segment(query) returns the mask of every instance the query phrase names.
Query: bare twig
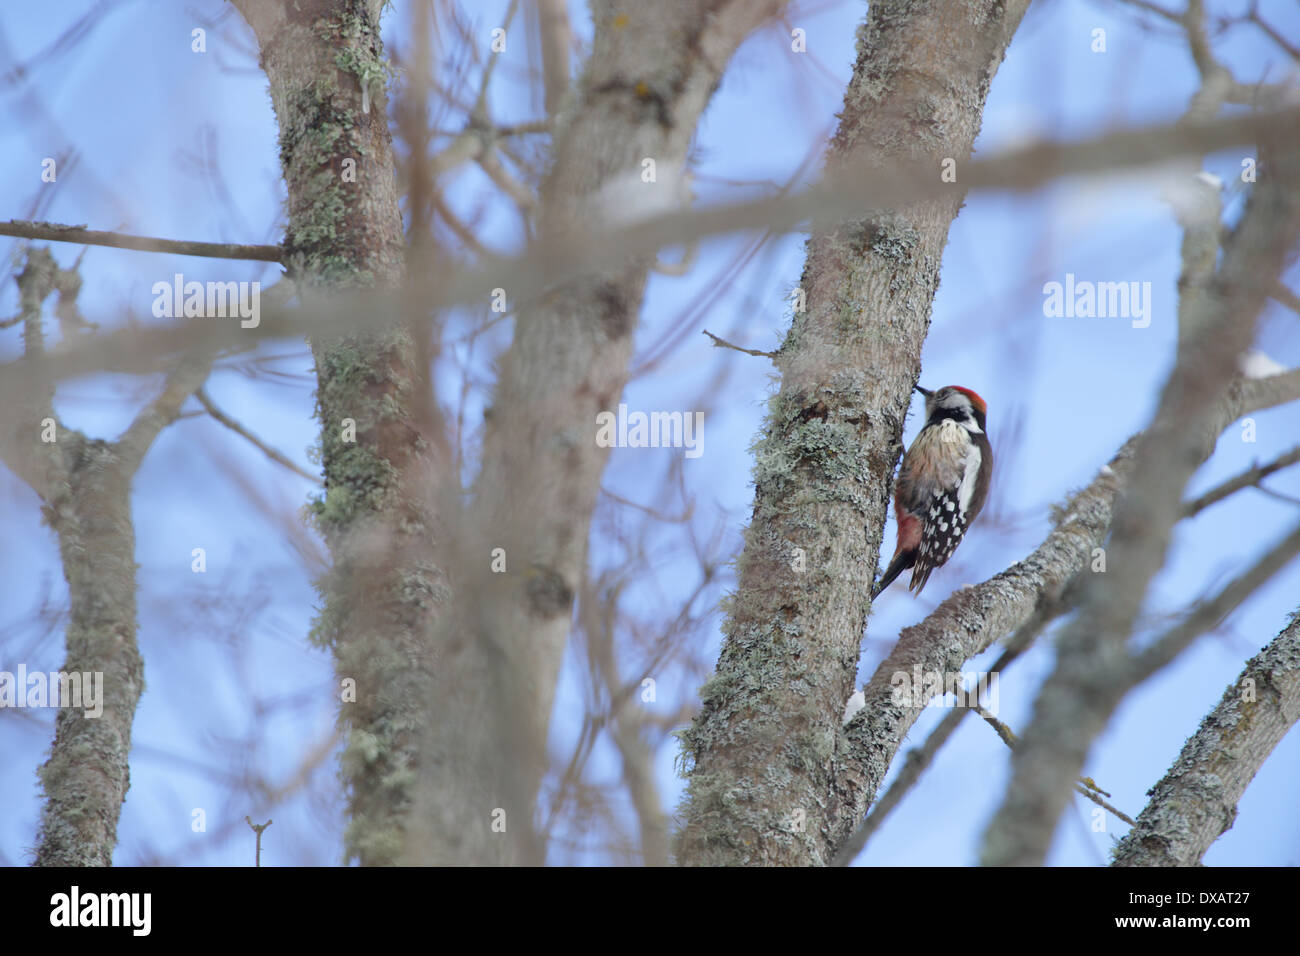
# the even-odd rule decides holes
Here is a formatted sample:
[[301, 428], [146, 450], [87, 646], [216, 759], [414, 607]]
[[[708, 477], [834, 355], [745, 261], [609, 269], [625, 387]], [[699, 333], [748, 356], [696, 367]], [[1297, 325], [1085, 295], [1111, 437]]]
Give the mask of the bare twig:
[[275, 462], [318, 485], [322, 483], [320, 477], [309, 472], [302, 468], [282, 453], [263, 442], [238, 422], [217, 408], [203, 387], [195, 391], [195, 396], [210, 416], [215, 420], [247, 440]]
[[715, 347], [720, 347], [727, 348], [747, 354], [775, 359], [777, 356], [777, 351], [766, 351], [741, 347], [726, 341], [706, 330], [701, 330], [704, 334], [712, 339]]
[[256, 834], [256, 843], [255, 866], [260, 867], [260, 856], [262, 835], [265, 829], [273, 823], [273, 819], [268, 819], [266, 823], [262, 824], [254, 824], [249, 816], [246, 815], [245, 819], [248, 824]]
[[1262, 584], [1270, 579], [1300, 552], [1300, 525], [1296, 525], [1288, 535], [1272, 547], [1251, 567], [1226, 585], [1212, 598], [1198, 605], [1179, 623], [1134, 657], [1126, 677], [1128, 685], [1133, 687], [1169, 663], [1199, 635], [1212, 628], [1234, 610]]
[[1226, 498], [1237, 491], [1247, 487], [1258, 486], [1263, 479], [1300, 461], [1300, 445], [1266, 465], [1257, 465], [1212, 489], [1184, 505], [1184, 517], [1194, 516], [1206, 508]]
[[1090, 788], [1083, 783], [1077, 783], [1075, 787], [1076, 792], [1103, 808], [1130, 826], [1135, 826], [1136, 822], [1132, 817], [1117, 808], [1103, 797], [1101, 791]]
[[1300, 47], [1289, 41], [1281, 35], [1279, 31], [1259, 15], [1257, 2], [1253, 2], [1246, 16], [1247, 21], [1255, 24], [1258, 28], [1293, 59], [1300, 62]]
[[[1136, 825], [1133, 819], [1102, 798], [1110, 796], [1090, 778], [1080, 778], [1075, 787], [1077, 792], [1091, 801], [1107, 810], [1131, 826]], [[1009, 749], [1014, 750], [1018, 743], [1018, 738], [1010, 727], [982, 707], [976, 705], [972, 709], [992, 727]]]
[[0, 223], [0, 235], [37, 240], [68, 242], [144, 251], [217, 258], [278, 262], [282, 260], [283, 251], [280, 246], [234, 244], [176, 240], [132, 235], [114, 232], [91, 230], [84, 226], [14, 220]]

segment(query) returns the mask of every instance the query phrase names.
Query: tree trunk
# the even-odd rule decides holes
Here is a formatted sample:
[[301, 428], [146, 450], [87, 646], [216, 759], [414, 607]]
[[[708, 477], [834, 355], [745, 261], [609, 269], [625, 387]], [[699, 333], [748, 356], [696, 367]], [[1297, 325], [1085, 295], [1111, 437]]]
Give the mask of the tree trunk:
[[693, 864], [826, 865], [857, 822], [871, 793], [841, 763], [842, 715], [853, 686], [899, 443], [950, 226], [962, 203], [960, 166], [970, 156], [991, 80], [1027, 6], [1026, 2], [920, 3], [898, 1], [873, 3], [859, 39], [858, 57], [828, 162], [828, 175], [856, 168], [864, 175], [892, 163], [923, 164], [939, 182], [945, 158], [956, 162], [957, 184], [947, 198], [880, 212], [810, 239], [803, 281], [807, 311], [798, 312], [776, 360], [783, 379], [755, 454], [755, 506], [739, 565], [739, 586], [726, 611], [725, 641], [715, 676], [702, 689], [703, 708], [683, 740], [692, 766], [678, 861]]
[[[349, 730], [342, 765], [349, 800], [345, 855], [366, 865], [394, 863], [403, 847], [430, 671], [430, 633], [447, 589], [433, 552], [436, 538], [431, 442], [418, 428], [421, 417], [411, 398], [422, 393], [427, 370], [417, 367], [411, 333], [395, 317], [384, 331], [314, 341], [325, 492], [314, 505], [315, 518], [330, 548], [334, 564], [319, 586], [325, 599], [313, 635], [334, 650], [343, 703], [339, 720]], [[386, 62], [379, 35], [379, 0], [238, 0], [237, 5], [257, 34], [279, 126], [281, 163], [288, 192], [286, 260], [307, 309], [334, 290], [395, 285], [404, 273], [404, 247], [385, 97]]]

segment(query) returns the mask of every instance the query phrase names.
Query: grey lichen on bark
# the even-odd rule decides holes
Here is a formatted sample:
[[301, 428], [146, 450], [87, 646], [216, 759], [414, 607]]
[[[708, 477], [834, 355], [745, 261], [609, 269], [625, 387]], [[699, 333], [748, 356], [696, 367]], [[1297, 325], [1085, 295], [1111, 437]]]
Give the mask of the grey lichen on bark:
[[[335, 557], [316, 634], [336, 649], [340, 676], [357, 679], [358, 700], [344, 712], [353, 727], [343, 765], [352, 800], [346, 853], [365, 862], [484, 862], [537, 861], [530, 819], [545, 755], [546, 728], [605, 453], [591, 441], [596, 413], [617, 401], [625, 375], [648, 263], [633, 261], [603, 274], [578, 278], [519, 308], [513, 344], [502, 361], [475, 497], [467, 508], [429, 476], [430, 441], [405, 426], [418, 418], [411, 344], [403, 331], [315, 343], [326, 489], [314, 512]], [[308, 292], [400, 279], [400, 233], [381, 85], [378, 2], [236, 0], [258, 36], [281, 131], [281, 157], [290, 197], [285, 260]], [[573, 106], [556, 96], [555, 164], [541, 190], [540, 229], [561, 231], [600, 211], [598, 191], [653, 157], [664, 169], [684, 160], [695, 126], [733, 49], [783, 1], [698, 3], [678, 0], [668, 8], [620, 1], [597, 6], [594, 45]], [[511, 574], [488, 575], [488, 554], [504, 547]], [[357, 162], [356, 185], [339, 184], [340, 163], [347, 157]], [[458, 556], [450, 579], [433, 543]], [[345, 417], [356, 422], [356, 444], [337, 437]], [[369, 120], [360, 110], [362, 85], [371, 84]], [[421, 804], [411, 813], [416, 780], [424, 781]], [[490, 827], [503, 812], [505, 838]]]
[[39, 770], [44, 795], [36, 865], [108, 866], [116, 843], [116, 825], [128, 787], [132, 721], [144, 682], [144, 663], [137, 644], [135, 539], [130, 507], [130, 478], [113, 444], [64, 430], [58, 441], [62, 463], [43, 510], [46, 522], [57, 535], [71, 606], [66, 635], [66, 673], [103, 673], [103, 714], [95, 719], [72, 707], [59, 708], [50, 759]]
[[[82, 680], [82, 708], [61, 699], [49, 756], [39, 773], [44, 798], [34, 863], [41, 866], [111, 866], [120, 811], [129, 787], [129, 757], [135, 711], [144, 686], [144, 664], [137, 640], [135, 540], [130, 498], [133, 479], [155, 437], [176, 419], [185, 400], [202, 385], [210, 367], [210, 355], [201, 353], [180, 359], [168, 375], [163, 388], [116, 441], [91, 438], [63, 424], [53, 407], [54, 388], [51, 383], [23, 397], [0, 440], [0, 457], [41, 497], [43, 520], [57, 536], [70, 605], [62, 673]], [[47, 249], [30, 249], [18, 280], [26, 359], [38, 359], [44, 352], [43, 303], [56, 290], [60, 293], [56, 311], [67, 334], [72, 334], [80, 277], [72, 270], [60, 269]], [[90, 708], [86, 680], [103, 696]]]
[[[959, 185], [943, 198], [894, 209], [864, 210], [861, 218], [810, 238], [802, 283], [808, 310], [796, 314], [776, 361], [782, 380], [755, 451], [755, 506], [738, 564], [739, 586], [726, 608], [725, 641], [715, 676], [701, 690], [703, 709], [682, 737], [690, 784], [677, 851], [679, 862], [698, 864], [825, 864], [857, 821], [868, 798], [859, 776], [844, 778], [841, 722], [844, 704], [851, 694], [902, 427], [917, 374], [948, 230], [963, 201]], [[830, 175], [850, 168], [862, 176], [897, 162], [925, 163], [939, 180], [943, 159], [961, 164], [971, 155], [990, 81], [1025, 10], [1026, 3], [882, 3], [872, 4], [859, 36], [857, 60], [827, 164]], [[806, 556], [802, 566], [792, 560], [796, 547]]]
[[1293, 614], [1288, 626], [1258, 654], [1249, 660], [1237, 679], [1227, 687], [1218, 705], [1207, 715], [1164, 777], [1148, 793], [1151, 798], [1136, 824], [1114, 848], [1113, 866], [1197, 866], [1213, 842], [1233, 824], [1241, 797], [1267, 757], [1300, 718], [1300, 614]]
[[[403, 847], [431, 656], [431, 625], [446, 597], [445, 578], [433, 552], [437, 534], [429, 444], [411, 401], [426, 370], [417, 367], [410, 331], [396, 314], [380, 331], [318, 339], [312, 343], [317, 373], [317, 409], [325, 490], [310, 508], [334, 558], [331, 569], [318, 584], [324, 600], [312, 636], [334, 650], [339, 680], [355, 680], [355, 700], [341, 696], [340, 722], [349, 730], [341, 766], [350, 804], [344, 854], [365, 864], [394, 863]], [[238, 0], [237, 5], [256, 32], [279, 127], [280, 160], [287, 189], [286, 261], [308, 310], [337, 290], [396, 285], [404, 271], [404, 247], [386, 105], [387, 64], [379, 31], [382, 4], [373, 0]]]

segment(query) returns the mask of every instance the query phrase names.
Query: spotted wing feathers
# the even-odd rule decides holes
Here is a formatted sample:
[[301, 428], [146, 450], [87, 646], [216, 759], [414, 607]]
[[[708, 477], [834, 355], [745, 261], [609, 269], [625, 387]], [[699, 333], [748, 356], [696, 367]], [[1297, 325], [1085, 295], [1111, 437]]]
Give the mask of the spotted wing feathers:
[[956, 549], [968, 527], [968, 517], [963, 514], [959, 497], [961, 489], [959, 487], [937, 492], [931, 499], [924, 520], [924, 527], [917, 553], [909, 589], [919, 594], [925, 585], [932, 571], [946, 563]]

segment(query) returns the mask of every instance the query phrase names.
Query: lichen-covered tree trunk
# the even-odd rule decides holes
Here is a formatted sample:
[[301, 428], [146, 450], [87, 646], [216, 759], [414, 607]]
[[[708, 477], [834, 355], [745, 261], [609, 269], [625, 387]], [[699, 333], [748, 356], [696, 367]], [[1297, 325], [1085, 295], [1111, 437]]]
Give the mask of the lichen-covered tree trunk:
[[[130, 497], [133, 478], [156, 436], [176, 419], [185, 400], [202, 385], [210, 366], [209, 356], [202, 354], [182, 359], [170, 372], [161, 393], [143, 409], [115, 442], [91, 438], [64, 426], [53, 407], [54, 385], [48, 380], [23, 395], [0, 430], [0, 458], [42, 498], [44, 520], [58, 538], [63, 571], [69, 590], [70, 615], [65, 634], [66, 655], [61, 671], [48, 682], [46, 705], [58, 708], [50, 756], [39, 772], [44, 798], [34, 863], [39, 866], [109, 866], [117, 843], [117, 826], [129, 784], [129, 758], [134, 717], [144, 683], [144, 665], [137, 641], [135, 540]], [[18, 276], [26, 360], [44, 357], [43, 303], [57, 289], [60, 321], [74, 312], [81, 281], [75, 270], [60, 270], [48, 249], [30, 249], [24, 270]]]
[[962, 203], [961, 170], [978, 132], [988, 88], [1028, 2], [882, 2], [873, 3], [859, 38], [858, 57], [828, 161], [828, 172], [870, 176], [873, 169], [903, 162], [931, 168], [938, 185], [946, 159], [955, 163], [956, 183], [944, 198], [868, 215], [811, 238], [801, 288], [806, 296], [776, 360], [783, 379], [755, 453], [755, 506], [739, 565], [739, 585], [726, 610], [725, 641], [716, 673], [702, 691], [703, 708], [683, 738], [691, 772], [676, 853], [681, 864], [828, 864], [872, 797], [865, 776], [846, 759], [841, 724], [845, 702], [851, 694], [903, 422], [917, 374], [948, 230]]
[[[541, 857], [530, 819], [543, 768], [550, 710], [606, 451], [594, 445], [595, 414], [618, 403], [649, 262], [633, 262], [608, 274], [575, 280], [520, 308], [513, 345], [505, 357], [487, 430], [476, 498], [466, 513], [436, 509], [430, 436], [420, 435], [414, 399], [421, 374], [404, 331], [315, 344], [327, 492], [316, 513], [334, 558], [318, 633], [336, 648], [339, 676], [356, 680], [357, 701], [343, 706], [351, 731], [343, 765], [351, 796], [347, 853], [363, 862], [534, 862]], [[394, 282], [401, 273], [401, 237], [383, 95], [384, 64], [377, 30], [381, 3], [358, 0], [236, 0], [258, 36], [281, 132], [281, 158], [289, 194], [287, 263], [310, 292]], [[542, 190], [541, 230], [563, 232], [587, 215], [604, 216], [596, 195], [617, 178], [638, 182], [647, 157], [667, 173], [684, 161], [694, 128], [733, 50], [784, 1], [684, 0], [650, 6], [629, 1], [598, 4], [594, 46], [574, 107], [557, 120], [553, 170]], [[488, 573], [494, 548], [505, 549], [508, 574]], [[412, 815], [413, 781], [424, 779], [424, 796]], [[342, 176], [347, 161], [355, 163], [355, 183]], [[355, 420], [355, 442], [344, 429]]]
[[1233, 825], [1241, 797], [1264, 762], [1300, 718], [1300, 612], [1272, 642], [1248, 661], [1239, 677], [1227, 687], [1219, 704], [1207, 715], [1164, 778], [1149, 791], [1152, 798], [1133, 827], [1115, 847], [1113, 866], [1196, 866], [1214, 841]]
[[144, 664], [137, 644], [135, 539], [130, 503], [131, 478], [111, 444], [69, 432], [60, 440], [64, 479], [44, 508], [47, 520], [57, 535], [70, 601], [70, 618], [66, 633], [65, 673], [102, 674], [103, 712], [97, 717], [86, 715], [83, 708], [59, 708], [51, 756], [39, 772], [46, 797], [35, 863], [40, 866], [110, 866], [121, 807], [129, 787], [129, 756], [134, 715], [144, 685]]
[[[366, 864], [393, 863], [404, 844], [429, 667], [431, 625], [444, 599], [445, 587], [435, 556], [432, 445], [419, 431], [420, 414], [412, 405], [426, 371], [417, 367], [411, 335], [396, 317], [384, 332], [314, 341], [325, 492], [313, 509], [334, 561], [321, 587], [324, 603], [314, 634], [334, 649], [342, 692], [341, 720], [349, 730], [342, 766], [350, 803], [345, 855]], [[404, 246], [385, 96], [386, 65], [379, 33], [380, 0], [238, 0], [237, 5], [256, 32], [278, 122], [281, 162], [288, 193], [285, 257], [307, 308], [334, 290], [394, 285], [403, 275]]]

